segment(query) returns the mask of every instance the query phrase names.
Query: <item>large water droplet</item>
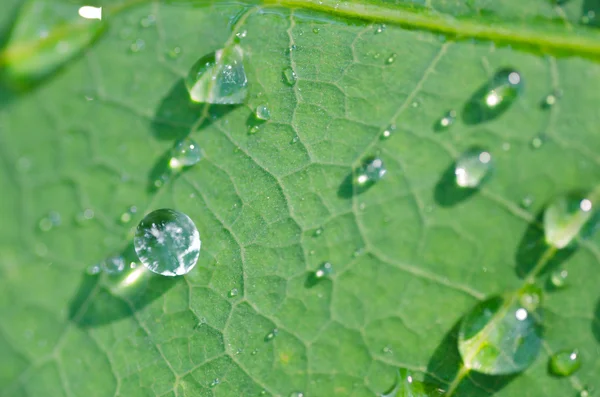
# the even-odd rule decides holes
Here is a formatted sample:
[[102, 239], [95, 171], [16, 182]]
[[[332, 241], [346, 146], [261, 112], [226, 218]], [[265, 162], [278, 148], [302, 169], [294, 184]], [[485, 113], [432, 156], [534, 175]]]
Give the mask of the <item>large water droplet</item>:
[[188, 167], [194, 165], [201, 160], [202, 156], [200, 149], [197, 143], [190, 139], [187, 138], [180, 141], [176, 144], [172, 150], [171, 158], [169, 162], [170, 169], [180, 169], [183, 167]]
[[563, 248], [570, 244], [576, 236], [589, 237], [595, 230], [600, 222], [600, 213], [591, 199], [581, 194], [575, 193], [568, 195], [562, 196], [554, 200], [545, 210], [543, 218], [545, 238], [547, 243], [559, 249]]
[[493, 375], [509, 374], [519, 372], [527, 368], [536, 358], [540, 349], [542, 328], [540, 323], [542, 316], [539, 304], [541, 292], [532, 286], [527, 286], [523, 290], [501, 296], [493, 297], [479, 304], [465, 316], [460, 325], [458, 347], [466, 368], [482, 373]]
[[284, 80], [285, 81], [287, 85], [292, 86], [296, 83], [297, 78], [296, 74], [292, 68], [288, 67], [283, 70], [283, 74]]
[[481, 185], [492, 168], [492, 158], [489, 152], [478, 148], [473, 148], [463, 153], [459, 158], [456, 163], [455, 169], [456, 183], [459, 187], [468, 188], [476, 188]]
[[191, 69], [185, 82], [190, 95], [191, 100], [195, 102], [221, 104], [239, 104], [243, 102], [247, 95], [247, 79], [243, 63], [243, 52], [240, 46], [235, 45], [219, 50], [200, 59]]
[[566, 350], [559, 352], [555, 353], [550, 359], [549, 364], [549, 370], [553, 375], [562, 377], [569, 376], [576, 372], [581, 366], [581, 360], [579, 354], [577, 350]]
[[155, 273], [167, 276], [174, 276], [186, 274], [195, 266], [199, 255], [201, 244], [199, 233], [193, 222], [186, 214], [170, 209], [158, 209], [146, 215], [138, 225], [134, 239], [135, 250], [142, 264]]
[[463, 116], [464, 121], [468, 124], [473, 124], [490, 120], [497, 117], [508, 109], [514, 102], [522, 91], [524, 86], [522, 76], [515, 69], [500, 69], [492, 78], [489, 82], [478, 90], [470, 99], [465, 106]]

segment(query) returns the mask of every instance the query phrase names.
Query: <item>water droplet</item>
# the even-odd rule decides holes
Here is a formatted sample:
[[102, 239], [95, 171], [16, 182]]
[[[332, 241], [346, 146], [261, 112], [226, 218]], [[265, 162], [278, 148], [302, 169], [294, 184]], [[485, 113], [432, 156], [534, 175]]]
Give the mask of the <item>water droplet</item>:
[[427, 386], [422, 382], [415, 380], [408, 370], [398, 367], [395, 384], [387, 391], [377, 396], [384, 397], [437, 397], [442, 395], [436, 390], [427, 390], [433, 388], [424, 386]]
[[315, 230], [314, 235], [315, 237], [319, 237], [323, 232], [323, 228], [321, 227], [320, 227]]
[[236, 288], [234, 288], [229, 291], [228, 295], [230, 298], [234, 297], [238, 295], [238, 289]]
[[239, 45], [235, 45], [230, 47], [219, 50], [200, 59], [196, 63], [191, 69], [185, 81], [192, 101], [202, 103], [225, 104], [238, 104], [243, 102], [247, 95], [247, 79], [243, 63], [243, 51]]
[[578, 397], [589, 397], [591, 396], [590, 391], [591, 390], [587, 387], [585, 387], [578, 393]]
[[156, 17], [152, 14], [149, 15], [145, 17], [140, 20], [140, 26], [144, 28], [147, 28], [155, 24], [156, 21]]
[[287, 85], [291, 86], [295, 85], [297, 79], [297, 75], [291, 67], [288, 67], [283, 70], [283, 74], [284, 80]]
[[385, 62], [385, 63], [389, 65], [390, 64], [394, 63], [397, 57], [397, 54], [395, 53], [393, 53], [389, 55]]
[[530, 196], [525, 196], [520, 202], [520, 206], [524, 209], [530, 208], [533, 203], [533, 198]]
[[318, 28], [313, 28], [313, 30], [312, 30], [314, 34], [318, 34], [320, 31], [320, 29]]
[[299, 138], [296, 134], [292, 139], [290, 143], [293, 144], [297, 143], [299, 140]]
[[220, 384], [220, 380], [217, 378], [216, 378], [208, 385], [212, 388]]
[[449, 110], [443, 117], [439, 119], [435, 127], [436, 131], [440, 131], [448, 129], [454, 122], [457, 114], [455, 110]]
[[383, 353], [387, 354], [391, 354], [393, 353], [392, 349], [388, 346], [386, 346], [382, 349]]
[[133, 53], [137, 53], [141, 51], [145, 48], [145, 41], [142, 39], [139, 38], [134, 41], [134, 42], [130, 44], [130, 51]]
[[50, 211], [48, 215], [44, 217], [39, 221], [38, 226], [41, 231], [45, 232], [49, 231], [54, 228], [60, 226], [61, 222], [61, 217], [59, 213], [55, 211]]
[[545, 140], [545, 139], [544, 135], [539, 135], [531, 139], [530, 145], [532, 149], [539, 149], [543, 144]]
[[[466, 368], [489, 375], [499, 375], [520, 372], [529, 366], [536, 358], [540, 350], [542, 328], [540, 322], [542, 317], [539, 308], [539, 299], [541, 292], [533, 286], [527, 286], [520, 291], [490, 298], [479, 304], [465, 316], [460, 325], [458, 347]], [[533, 310], [528, 309], [522, 302], [528, 303]], [[533, 296], [539, 297], [531, 301]]]
[[250, 127], [248, 131], [249, 134], [255, 134], [260, 131], [260, 126], [258, 125], [254, 125]]
[[258, 349], [254, 349], [251, 353], [251, 355], [256, 355], [257, 354], [259, 350]]
[[247, 34], [247, 30], [242, 30], [244, 31], [237, 32], [235, 36], [236, 36], [236, 41], [239, 42], [243, 39], [246, 38]]
[[199, 233], [193, 222], [186, 214], [170, 209], [158, 209], [145, 216], [137, 227], [134, 242], [135, 251], [143, 265], [153, 272], [166, 276], [173, 276], [187, 274], [195, 265], [199, 255], [201, 244]]
[[380, 25], [376, 25], [375, 32], [375, 34], [379, 34], [384, 32], [386, 29], [386, 25], [384, 24], [378, 24]]
[[255, 113], [255, 117], [259, 120], [266, 121], [270, 120], [270, 116], [271, 117], [269, 108], [264, 104], [257, 106]]
[[593, 233], [600, 223], [600, 213], [593, 202], [583, 194], [575, 193], [559, 197], [552, 202], [545, 210], [543, 219], [545, 238], [547, 243], [555, 247], [560, 249], [569, 245], [573, 240], [578, 235], [584, 238], [588, 237]]
[[95, 275], [100, 273], [101, 269], [100, 265], [99, 264], [95, 264], [88, 267], [87, 272], [90, 275]]
[[323, 262], [315, 272], [314, 275], [316, 279], [322, 279], [332, 274], [333, 272], [333, 268], [330, 262]]
[[171, 49], [167, 51], [166, 55], [171, 59], [175, 59], [177, 58], [181, 55], [182, 51], [180, 47], [178, 46], [176, 46]]
[[418, 108], [420, 106], [420, 102], [417, 100], [416, 100], [412, 102], [411, 105], [414, 108]]
[[304, 397], [304, 393], [302, 392], [292, 392], [289, 397]]
[[276, 328], [275, 328], [265, 336], [264, 340], [266, 341], [264, 342], [268, 342], [272, 340], [276, 337], [278, 333], [278, 329]]
[[581, 361], [580, 356], [577, 350], [567, 350], [559, 352], [552, 355], [549, 362], [549, 370], [551, 374], [556, 376], [563, 377], [569, 376], [576, 372], [581, 366]]
[[176, 170], [180, 169], [183, 167], [188, 167], [193, 165], [199, 162], [202, 157], [201, 153], [200, 148], [197, 143], [190, 139], [188, 138], [182, 140], [177, 143], [172, 150], [171, 155], [172, 156], [169, 162], [170, 168]]
[[459, 187], [468, 188], [477, 188], [483, 183], [492, 168], [492, 158], [489, 152], [478, 148], [473, 148], [463, 153], [459, 158], [456, 163], [455, 169], [456, 183]]
[[493, 76], [491, 80], [476, 92], [465, 105], [463, 117], [464, 121], [468, 124], [473, 124], [493, 119], [506, 111], [514, 102], [520, 94], [523, 89], [524, 85], [522, 77], [519, 72], [513, 69], [501, 69]]
[[108, 274], [118, 274], [122, 272], [125, 268], [125, 259], [121, 256], [113, 256], [104, 260], [99, 264], [102, 271]]
[[81, 212], [76, 215], [76, 219], [75, 219], [78, 224], [83, 225], [88, 221], [94, 218], [94, 212], [92, 209], [88, 208]]
[[135, 214], [137, 211], [137, 207], [135, 206], [131, 206], [129, 209], [122, 214], [121, 213], [120, 219], [119, 217], [121, 223], [126, 224], [130, 222], [132, 218], [133, 214]]
[[362, 165], [355, 173], [354, 181], [356, 185], [360, 186], [364, 186], [372, 184], [382, 179], [387, 171], [383, 162], [380, 158], [374, 157], [370, 157], [363, 161]]
[[559, 98], [560, 98], [562, 94], [559, 90], [555, 90], [545, 96], [541, 102], [541, 107], [547, 109], [555, 105]]
[[393, 132], [396, 128], [395, 125], [392, 124], [385, 129], [384, 130], [381, 134], [380, 139], [383, 140], [390, 138]]
[[553, 287], [558, 289], [566, 287], [568, 275], [568, 271], [564, 269], [559, 269], [554, 271], [553, 271], [550, 276], [550, 282]]

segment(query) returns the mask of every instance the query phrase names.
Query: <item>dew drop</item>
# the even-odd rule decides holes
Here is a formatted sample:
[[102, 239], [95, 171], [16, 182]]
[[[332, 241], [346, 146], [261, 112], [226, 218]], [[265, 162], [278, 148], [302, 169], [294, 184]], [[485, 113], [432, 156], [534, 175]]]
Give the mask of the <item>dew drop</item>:
[[291, 86], [295, 85], [297, 79], [297, 75], [291, 67], [288, 67], [283, 70], [283, 76], [284, 80], [287, 85]]
[[[520, 372], [532, 364], [540, 351], [542, 327], [540, 323], [542, 316], [539, 306], [541, 292], [533, 286], [526, 286], [520, 291], [490, 298], [479, 304], [464, 317], [460, 325], [458, 347], [466, 368], [489, 375], [500, 375]], [[530, 301], [532, 296], [536, 296], [535, 301]]]
[[314, 34], [318, 34], [320, 31], [320, 29], [318, 28], [313, 28], [313, 30], [312, 30]]
[[577, 371], [581, 366], [581, 361], [580, 356], [577, 350], [563, 350], [565, 351], [558, 352], [552, 355], [549, 362], [549, 370], [552, 375], [562, 377], [566, 377], [571, 375]]
[[272, 340], [276, 337], [278, 333], [278, 329], [276, 328], [275, 328], [265, 336], [264, 340], [266, 341], [264, 342], [268, 342]]
[[322, 279], [332, 274], [333, 272], [333, 268], [330, 262], [323, 262], [317, 269], [314, 274], [315, 278], [318, 279]]
[[229, 291], [228, 295], [230, 298], [234, 297], [238, 295], [238, 289], [236, 288], [234, 288]]
[[375, 32], [375, 34], [379, 34], [384, 32], [386, 29], [386, 25], [384, 24], [378, 24], [380, 25], [376, 25]]
[[137, 211], [137, 207], [135, 206], [131, 206], [123, 213], [121, 215], [119, 219], [122, 224], [126, 224], [130, 222], [132, 218], [133, 214], [135, 214]]
[[438, 131], [440, 131], [448, 129], [454, 122], [456, 118], [457, 114], [455, 110], [449, 110], [444, 116], [440, 118], [436, 124], [435, 129]]
[[131, 43], [129, 48], [132, 53], [137, 53], [142, 51], [145, 47], [145, 41], [142, 39], [138, 38], [132, 43]]
[[220, 384], [220, 380], [217, 378], [216, 378], [208, 385], [212, 388]]
[[100, 263], [100, 267], [102, 271], [106, 273], [111, 275], [120, 274], [125, 268], [125, 259], [121, 256], [113, 256], [108, 258], [107, 258]]
[[88, 208], [81, 212], [76, 215], [76, 222], [81, 225], [85, 224], [88, 221], [94, 218], [94, 212], [92, 209]]
[[545, 138], [543, 135], [539, 135], [535, 137], [530, 141], [530, 147], [533, 149], [539, 149], [543, 144], [545, 140]]
[[545, 237], [547, 243], [559, 249], [561, 249], [569, 245], [577, 235], [585, 238], [593, 234], [600, 222], [600, 211], [598, 211], [595, 204], [587, 196], [576, 193], [559, 197], [552, 202], [546, 209], [544, 213], [543, 221]]
[[296, 134], [292, 139], [290, 143], [293, 144], [297, 143], [299, 140], [299, 138]]
[[391, 354], [393, 353], [392, 349], [388, 346], [385, 346], [382, 350], [384, 354]]
[[579, 391], [578, 396], [579, 397], [590, 397], [590, 391], [588, 387], [584, 387], [583, 389]]
[[522, 77], [519, 72], [513, 69], [501, 69], [480, 89], [474, 94], [465, 106], [464, 113], [464, 119], [467, 124], [472, 124], [490, 120], [498, 116], [507, 110], [515, 101], [523, 90], [524, 85]]
[[555, 90], [545, 96], [541, 102], [541, 107], [545, 109], [551, 108], [551, 107], [555, 105], [562, 94], [559, 90]]
[[290, 397], [304, 397], [304, 393], [302, 392], [292, 392], [290, 395]]
[[152, 272], [166, 276], [174, 276], [186, 274], [195, 266], [199, 255], [201, 244], [199, 233], [193, 222], [186, 214], [170, 209], [160, 209], [152, 212], [144, 217], [137, 227], [134, 242], [135, 250], [142, 264]]
[[550, 282], [553, 287], [558, 289], [563, 288], [567, 285], [568, 271], [564, 269], [560, 269], [553, 271], [550, 276]]
[[259, 132], [260, 130], [260, 126], [258, 125], [254, 125], [250, 127], [248, 131], [248, 134], [255, 134]]
[[149, 15], [145, 17], [140, 20], [140, 26], [144, 28], [147, 28], [155, 24], [156, 21], [156, 17], [152, 14]]
[[489, 174], [492, 168], [492, 158], [489, 152], [478, 148], [473, 148], [463, 153], [459, 158], [456, 163], [455, 169], [456, 183], [459, 187], [466, 188], [476, 188], [481, 185]]
[[54, 228], [60, 226], [61, 222], [61, 217], [59, 213], [55, 211], [50, 211], [48, 215], [44, 217], [39, 221], [38, 226], [41, 231], [45, 232], [49, 231]]
[[355, 173], [354, 180], [356, 185], [360, 186], [364, 186], [372, 184], [382, 179], [385, 175], [387, 171], [383, 162], [380, 158], [374, 157], [370, 157], [363, 161], [362, 165]]
[[247, 37], [247, 30], [243, 30], [243, 31], [238, 32], [235, 34], [236, 38], [236, 41], [239, 42], [243, 39]]
[[255, 111], [255, 117], [259, 120], [266, 121], [270, 120], [271, 114], [270, 116], [270, 111], [266, 104], [258, 105]]
[[393, 124], [384, 129], [385, 130], [381, 133], [380, 138], [381, 140], [385, 140], [391, 137], [391, 136], [393, 132], [396, 128]]
[[256, 355], [258, 353], [258, 349], [254, 349], [251, 353], [251, 355]]
[[176, 46], [171, 49], [167, 51], [166, 55], [171, 59], [175, 59], [177, 58], [181, 55], [182, 51], [180, 47], [178, 46]]
[[189, 72], [185, 82], [192, 101], [200, 103], [227, 104], [238, 104], [243, 103], [247, 95], [247, 79], [243, 63], [243, 51], [239, 45], [233, 45], [233, 46], [219, 50], [212, 54], [205, 56], [196, 62]]
[[87, 272], [90, 275], [95, 275], [100, 273], [101, 269], [100, 265], [99, 264], [95, 264], [88, 267]]
[[188, 167], [193, 165], [197, 163], [201, 160], [202, 156], [200, 149], [197, 143], [190, 139], [186, 138], [178, 142], [173, 148], [171, 154], [171, 158], [169, 162], [169, 165], [172, 170], [178, 170], [184, 167]]
[[323, 229], [324, 228], [321, 227], [317, 228], [314, 232], [314, 237], [318, 237], [323, 233]]
[[526, 209], [530, 208], [533, 203], [533, 198], [530, 196], [526, 196], [520, 201], [519, 206], [520, 204], [521, 208]]
[[389, 65], [390, 64], [394, 63], [397, 57], [397, 54], [395, 53], [393, 53], [389, 55], [385, 62], [385, 63]]

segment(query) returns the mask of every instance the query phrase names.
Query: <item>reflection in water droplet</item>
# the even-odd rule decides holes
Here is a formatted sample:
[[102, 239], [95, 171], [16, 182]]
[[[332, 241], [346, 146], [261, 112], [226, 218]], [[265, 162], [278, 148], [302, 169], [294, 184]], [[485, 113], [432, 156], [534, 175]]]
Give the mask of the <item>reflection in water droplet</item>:
[[220, 380], [217, 378], [216, 378], [208, 385], [212, 388], [220, 384]]
[[564, 269], [560, 269], [553, 271], [550, 276], [550, 282], [553, 287], [558, 288], [563, 288], [566, 286], [567, 282], [568, 275], [568, 271]]
[[585, 238], [593, 234], [600, 222], [600, 213], [590, 199], [581, 194], [570, 194], [555, 199], [545, 210], [543, 218], [545, 238], [547, 243], [555, 247], [560, 249], [569, 245], [577, 235]]
[[192, 220], [186, 215], [180, 212], [169, 209], [158, 209], [146, 215], [138, 225], [134, 239], [135, 250], [142, 264], [155, 273], [167, 276], [173, 276], [187, 274], [195, 265], [199, 255], [201, 244], [199, 233]]
[[472, 124], [490, 120], [498, 116], [507, 110], [517, 98], [523, 89], [524, 85], [522, 77], [515, 69], [501, 69], [493, 76], [491, 80], [474, 94], [465, 106], [464, 113], [464, 121], [468, 124]]
[[539, 135], [531, 139], [530, 145], [532, 149], [539, 149], [543, 144], [545, 140], [545, 138], [543, 135]]
[[377, 182], [383, 178], [387, 171], [383, 162], [380, 158], [374, 157], [369, 157], [364, 161], [362, 165], [355, 173], [355, 184], [359, 186], [363, 186]]
[[394, 63], [397, 57], [397, 55], [396, 53], [392, 53], [386, 60], [386, 64], [389, 64], [387, 65]]
[[375, 32], [375, 34], [379, 34], [385, 31], [386, 29], [386, 25], [384, 24], [378, 24], [380, 25], [376, 25]]
[[[536, 358], [540, 350], [542, 328], [540, 323], [542, 316], [539, 306], [539, 298], [533, 303], [526, 296], [541, 296], [541, 292], [533, 286], [528, 286], [520, 291], [491, 298], [479, 304], [465, 316], [460, 325], [458, 347], [466, 368], [489, 375], [500, 375], [520, 372], [529, 366]], [[529, 310], [521, 301], [528, 302], [534, 310]]]
[[236, 288], [234, 288], [230, 290], [228, 294], [229, 298], [234, 297], [238, 295], [238, 289]]
[[182, 140], [177, 143], [172, 150], [171, 155], [172, 156], [169, 162], [170, 168], [174, 170], [178, 170], [184, 167], [188, 167], [193, 165], [199, 162], [202, 157], [200, 149], [197, 143], [190, 139], [187, 138]]
[[272, 340], [276, 337], [278, 333], [278, 329], [276, 328], [275, 328], [265, 336], [264, 340], [266, 341], [264, 342], [268, 342]]
[[320, 236], [323, 232], [323, 228], [321, 227], [320, 227], [315, 230], [314, 235], [316, 237]]
[[192, 101], [200, 103], [227, 104], [238, 104], [243, 102], [247, 95], [247, 79], [243, 63], [243, 51], [239, 45], [234, 45], [203, 57], [191, 68], [185, 81], [188, 90]]
[[120, 219], [119, 217], [121, 223], [126, 224], [130, 222], [132, 218], [133, 214], [135, 214], [137, 211], [137, 207], [135, 206], [131, 206], [129, 209], [122, 214], [121, 213]]
[[381, 133], [380, 139], [384, 140], [388, 139], [396, 128], [394, 124], [393, 124], [389, 126]]
[[468, 188], [475, 188], [480, 186], [492, 168], [492, 158], [489, 152], [478, 148], [474, 148], [463, 153], [459, 158], [456, 163], [455, 169], [456, 183], [459, 187]]
[[285, 81], [287, 85], [292, 86], [296, 83], [297, 78], [296, 74], [291, 67], [288, 67], [283, 70], [283, 74], [284, 80]]
[[333, 272], [333, 268], [330, 262], [323, 262], [315, 272], [314, 275], [316, 279], [321, 279], [332, 274]]
[[438, 121], [436, 126], [436, 130], [440, 131], [448, 128], [454, 123], [457, 114], [455, 110], [450, 110]]
[[108, 258], [104, 260], [100, 263], [101, 270], [108, 274], [114, 275], [115, 274], [120, 274], [125, 268], [125, 259], [121, 256], [114, 256]]
[[132, 53], [137, 53], [142, 51], [145, 47], [145, 41], [142, 39], [138, 38], [132, 43], [131, 44], [129, 48]]
[[552, 375], [563, 377], [569, 376], [576, 372], [581, 366], [581, 360], [579, 354], [577, 350], [566, 350], [559, 352], [555, 353], [550, 359], [549, 364], [549, 370]]
[[269, 108], [264, 104], [257, 106], [255, 113], [255, 117], [259, 120], [267, 121], [270, 120], [270, 116], [271, 117]]
[[61, 217], [59, 213], [55, 211], [50, 211], [48, 215], [44, 217], [39, 221], [38, 226], [41, 231], [46, 232], [51, 230], [52, 229], [61, 225]]

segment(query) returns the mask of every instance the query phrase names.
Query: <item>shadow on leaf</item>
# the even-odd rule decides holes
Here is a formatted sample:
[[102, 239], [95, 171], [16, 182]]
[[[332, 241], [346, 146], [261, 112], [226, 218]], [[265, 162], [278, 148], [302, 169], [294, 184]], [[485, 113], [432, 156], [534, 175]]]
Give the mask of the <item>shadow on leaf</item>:
[[[524, 278], [530, 273], [549, 248], [549, 246], [546, 242], [543, 227], [543, 217], [544, 213], [542, 210], [536, 217], [534, 221], [529, 224], [518, 246], [515, 258], [516, 264], [516, 272], [519, 277]], [[571, 256], [575, 250], [575, 246], [569, 246], [557, 251], [540, 272], [539, 275], [548, 273], [558, 268], [560, 264]]]
[[600, 0], [585, 0], [582, 7], [582, 23], [588, 26], [596, 27], [600, 27]]
[[[134, 269], [127, 269], [119, 274], [113, 275], [102, 273], [94, 275], [84, 274], [79, 289], [69, 304], [69, 319], [82, 328], [95, 327], [111, 323], [130, 316], [161, 296], [179, 282], [181, 278], [166, 277], [155, 274], [140, 264]], [[126, 250], [121, 253], [127, 264], [137, 261], [137, 257], [131, 244]]]
[[[439, 346], [437, 347], [429, 361], [427, 369], [427, 374], [424, 382], [432, 393], [439, 389], [447, 390], [449, 385], [456, 377], [462, 365], [462, 361], [458, 347], [458, 336], [462, 317], [445, 336]], [[465, 377], [454, 394], [455, 396], [485, 397], [493, 395], [510, 383], [518, 374], [498, 376], [493, 376], [472, 372], [466, 377]]]
[[178, 140], [187, 137], [197, 122], [199, 122], [205, 113], [207, 118], [201, 121], [201, 125], [195, 126], [199, 129], [206, 127], [236, 108], [239, 105], [224, 105], [197, 103], [190, 100], [190, 96], [183, 79], [179, 79], [172, 87], [168, 94], [164, 97], [155, 113], [152, 123], [152, 130], [155, 137], [160, 140]]
[[456, 180], [456, 162], [453, 162], [444, 172], [434, 188], [434, 198], [437, 204], [443, 207], [451, 207], [465, 200], [466, 200], [474, 194], [478, 192], [479, 188], [462, 187], [458, 186]]
[[598, 343], [600, 343], [600, 299], [599, 299], [596, 306], [594, 315], [592, 321], [592, 331]]

